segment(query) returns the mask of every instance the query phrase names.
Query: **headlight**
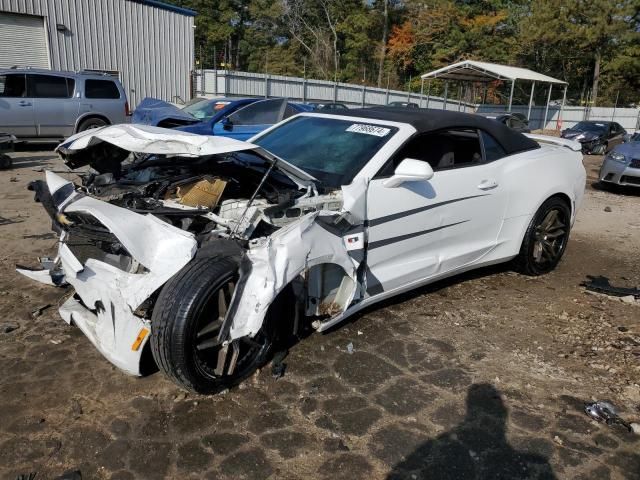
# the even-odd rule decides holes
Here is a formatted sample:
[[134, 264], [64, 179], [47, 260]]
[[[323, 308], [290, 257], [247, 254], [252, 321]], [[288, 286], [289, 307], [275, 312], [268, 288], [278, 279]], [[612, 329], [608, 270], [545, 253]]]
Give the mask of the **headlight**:
[[617, 162], [623, 163], [627, 163], [626, 158], [623, 154], [616, 152], [610, 152], [608, 156], [608, 158]]

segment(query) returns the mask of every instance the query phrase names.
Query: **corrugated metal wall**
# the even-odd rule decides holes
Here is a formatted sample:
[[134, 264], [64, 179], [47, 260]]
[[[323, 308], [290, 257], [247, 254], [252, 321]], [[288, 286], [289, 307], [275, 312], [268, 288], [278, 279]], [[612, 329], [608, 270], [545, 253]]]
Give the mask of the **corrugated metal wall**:
[[[45, 17], [52, 69], [73, 71], [87, 69], [119, 71], [132, 108], [144, 97], [150, 96], [172, 101], [178, 98], [185, 100], [190, 99], [190, 72], [193, 68], [194, 56], [194, 18], [164, 9], [128, 0], [0, 0], [0, 11], [37, 15]], [[63, 24], [69, 29], [65, 32], [58, 32], [55, 24]]]

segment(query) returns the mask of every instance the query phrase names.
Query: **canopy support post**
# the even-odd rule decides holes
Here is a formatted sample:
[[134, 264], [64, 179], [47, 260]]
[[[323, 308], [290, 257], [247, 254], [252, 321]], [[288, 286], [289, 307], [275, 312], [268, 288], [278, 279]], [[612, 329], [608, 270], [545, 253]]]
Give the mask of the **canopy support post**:
[[482, 103], [484, 105], [486, 105], [487, 101], [488, 88], [488, 84], [486, 81], [484, 84], [484, 89]]
[[424, 86], [424, 80], [425, 79], [421, 78], [421, 82], [420, 97], [420, 105], [421, 109], [423, 107], [423, 103], [424, 97], [423, 98]]
[[446, 110], [447, 104], [448, 86], [448, 81], [445, 81], [444, 100], [443, 106], [443, 110]]
[[511, 85], [510, 94], [509, 98], [508, 111], [511, 112], [512, 106], [513, 97], [514, 93], [515, 80], [512, 80]]
[[427, 108], [429, 108], [430, 98], [431, 78], [428, 82], [427, 93], [426, 109]]
[[557, 124], [557, 130], [561, 130], [563, 125], [563, 116], [566, 99], [568, 85], [565, 85], [563, 93], [563, 98], [559, 115], [559, 120]]
[[549, 87], [546, 105], [545, 109], [545, 113], [543, 123], [542, 129], [544, 130], [546, 126], [550, 100], [553, 84], [550, 84]]
[[528, 109], [527, 117], [527, 121], [530, 121], [530, 117], [533, 101], [534, 92], [535, 86], [535, 80], [532, 84], [529, 102]]

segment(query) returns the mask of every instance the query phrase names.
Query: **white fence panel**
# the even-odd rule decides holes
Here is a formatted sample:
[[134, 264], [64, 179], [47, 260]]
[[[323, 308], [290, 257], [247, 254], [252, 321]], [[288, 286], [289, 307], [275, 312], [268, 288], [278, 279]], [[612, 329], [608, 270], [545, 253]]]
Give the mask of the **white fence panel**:
[[[345, 83], [286, 76], [223, 70], [206, 70], [195, 72], [194, 84], [197, 96], [229, 96], [284, 97], [303, 102], [340, 102], [352, 107], [383, 105], [393, 102], [413, 102], [424, 108], [441, 109], [470, 113], [477, 112], [498, 112], [507, 110], [505, 105], [480, 105], [463, 102], [453, 99], [423, 95], [395, 90], [390, 90]], [[528, 116], [531, 129], [561, 129], [568, 128], [583, 120], [616, 121], [629, 131], [634, 131], [639, 128], [640, 109], [630, 108], [596, 107], [589, 108], [574, 106], [566, 106], [561, 110], [560, 105], [533, 106], [530, 111], [528, 105], [514, 105], [511, 110]]]

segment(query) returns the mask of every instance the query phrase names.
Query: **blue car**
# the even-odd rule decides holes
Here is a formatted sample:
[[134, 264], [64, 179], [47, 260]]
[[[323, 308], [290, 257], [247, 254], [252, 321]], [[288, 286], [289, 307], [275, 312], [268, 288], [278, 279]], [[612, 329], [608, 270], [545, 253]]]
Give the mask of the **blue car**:
[[312, 111], [312, 106], [290, 102], [282, 98], [263, 99], [259, 98], [230, 98], [208, 99], [198, 98], [181, 108], [175, 106], [164, 101], [151, 98], [145, 98], [136, 109], [132, 117], [132, 123], [146, 124], [206, 135], [217, 135], [229, 137], [241, 140], [246, 140], [284, 119], [301, 112]]

